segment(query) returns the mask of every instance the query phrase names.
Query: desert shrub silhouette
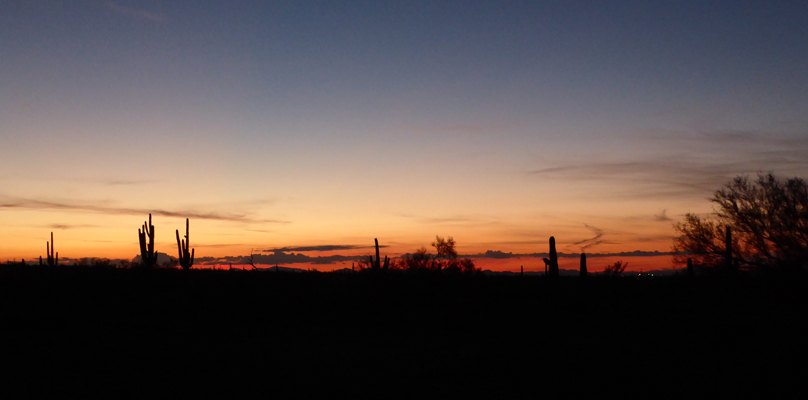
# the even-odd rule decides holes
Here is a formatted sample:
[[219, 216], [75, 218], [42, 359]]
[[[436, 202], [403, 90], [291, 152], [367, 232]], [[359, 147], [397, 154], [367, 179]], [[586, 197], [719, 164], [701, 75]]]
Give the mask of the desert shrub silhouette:
[[434, 256], [429, 253], [425, 247], [418, 248], [413, 254], [404, 256], [400, 262], [402, 268], [412, 272], [425, 271], [456, 273], [460, 272], [467, 273], [479, 272], [479, 269], [475, 267], [473, 260], [467, 258], [459, 259], [455, 247], [456, 243], [452, 237], [445, 238], [436, 235], [436, 240], [430, 244], [437, 250]]
[[614, 263], [606, 266], [602, 274], [604, 276], [620, 276], [624, 272], [627, 267], [628, 263], [623, 264], [622, 260], [619, 260]]
[[402, 257], [402, 264], [404, 268], [409, 271], [426, 271], [431, 269], [432, 258], [427, 251], [425, 247], [421, 247], [412, 254]]

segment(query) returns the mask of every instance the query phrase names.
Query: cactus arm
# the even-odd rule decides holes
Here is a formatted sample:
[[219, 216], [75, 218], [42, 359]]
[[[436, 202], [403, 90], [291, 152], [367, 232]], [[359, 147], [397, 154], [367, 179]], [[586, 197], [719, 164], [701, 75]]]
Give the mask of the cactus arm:
[[182, 260], [183, 254], [183, 250], [181, 246], [181, 242], [178, 230], [175, 230], [176, 236], [177, 245], [178, 249], [178, 257], [181, 261]]
[[154, 251], [154, 247], [155, 227], [152, 225], [151, 220], [151, 215], [150, 213], [149, 220], [148, 234], [149, 238], [148, 251], [149, 255], [152, 259], [153, 262], [156, 261], [156, 257]]
[[186, 252], [192, 247], [190, 247], [189, 228], [189, 220], [190, 219], [186, 218], [186, 234], [185, 236]]

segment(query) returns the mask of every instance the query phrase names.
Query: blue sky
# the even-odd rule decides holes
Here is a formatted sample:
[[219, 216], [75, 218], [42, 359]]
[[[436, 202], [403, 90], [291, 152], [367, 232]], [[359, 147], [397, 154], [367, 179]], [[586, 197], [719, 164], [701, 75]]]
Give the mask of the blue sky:
[[[406, 1], [266, 1], [6, 1], [0, 8], [0, 197], [5, 231], [15, 244], [0, 248], [0, 257], [33, 256], [52, 225], [64, 227], [65, 244], [89, 253], [114, 254], [129, 252], [142, 211], [161, 210], [179, 228], [182, 215], [199, 218], [199, 244], [232, 255], [254, 248], [325, 245], [362, 245], [380, 235], [403, 252], [429, 241], [435, 234], [452, 235], [471, 251], [497, 250], [525, 252], [551, 235], [573, 250], [597, 228], [605, 239], [592, 249], [619, 251], [669, 249], [672, 224], [686, 212], [708, 212], [710, 193], [735, 175], [770, 170], [785, 176], [807, 176], [808, 14], [808, 3], [767, 1]], [[90, 237], [110, 239], [102, 245], [85, 244]]]

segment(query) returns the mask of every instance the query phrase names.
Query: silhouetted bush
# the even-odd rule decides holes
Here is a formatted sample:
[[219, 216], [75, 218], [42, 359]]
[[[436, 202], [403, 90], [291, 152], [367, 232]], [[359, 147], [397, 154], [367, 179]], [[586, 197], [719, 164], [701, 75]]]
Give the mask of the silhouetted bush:
[[[674, 239], [673, 250], [682, 253], [674, 258], [676, 263], [685, 264], [690, 257], [696, 265], [714, 267], [723, 266], [734, 269], [740, 266], [765, 270], [806, 270], [808, 266], [808, 186], [804, 180], [795, 177], [783, 181], [770, 174], [759, 174], [757, 180], [751, 183], [747, 176], [738, 176], [716, 192], [711, 200], [716, 205], [711, 219], [687, 213], [684, 221], [675, 226], [678, 236]], [[728, 247], [732, 252], [726, 254]], [[729, 235], [730, 229], [734, 235]]]
[[467, 258], [457, 259], [457, 252], [455, 249], [455, 240], [451, 237], [445, 239], [437, 235], [435, 240], [432, 244], [437, 253], [434, 256], [427, 252], [426, 248], [422, 247], [418, 249], [412, 254], [404, 256], [397, 264], [403, 269], [414, 272], [423, 271], [430, 271], [437, 272], [444, 271], [448, 273], [453, 273], [457, 272], [470, 273], [479, 272], [479, 269], [475, 268], [473, 260]]
[[614, 263], [606, 266], [601, 275], [608, 276], [620, 276], [624, 272], [627, 267], [628, 263], [623, 264], [622, 260], [619, 260]]

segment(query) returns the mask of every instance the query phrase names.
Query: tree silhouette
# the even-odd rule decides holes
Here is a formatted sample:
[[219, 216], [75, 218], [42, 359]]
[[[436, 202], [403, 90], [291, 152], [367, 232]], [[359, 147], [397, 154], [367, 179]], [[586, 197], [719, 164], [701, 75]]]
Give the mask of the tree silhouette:
[[628, 263], [623, 264], [620, 259], [613, 264], [606, 266], [603, 272], [604, 275], [614, 276], [618, 276], [624, 272], [627, 267]]
[[430, 245], [438, 251], [434, 256], [429, 254], [426, 248], [422, 247], [416, 250], [417, 251], [409, 256], [403, 257], [398, 264], [401, 268], [413, 271], [421, 270], [459, 272], [471, 273], [480, 271], [475, 266], [473, 261], [467, 258], [461, 259], [457, 259], [457, 252], [455, 248], [456, 243], [452, 237], [445, 239], [436, 235], [436, 240]]
[[736, 267], [740, 265], [765, 269], [806, 269], [808, 265], [808, 186], [805, 181], [799, 178], [778, 179], [774, 174], [758, 174], [757, 180], [751, 183], [747, 176], [738, 176], [716, 192], [711, 200], [715, 205], [713, 215], [706, 219], [690, 213], [685, 215], [685, 220], [675, 226], [678, 236], [674, 239], [673, 250], [684, 254], [675, 257], [676, 262], [684, 264], [689, 256], [695, 263], [707, 266], [721, 266]]
[[425, 247], [422, 247], [416, 250], [413, 254], [408, 257], [403, 257], [402, 262], [403, 268], [409, 270], [425, 270], [430, 269], [430, 265], [432, 264], [432, 260]]
[[[251, 266], [253, 270], [256, 270], [257, 268], [255, 264], [254, 258], [255, 256], [253, 249], [251, 249], [250, 254], [248, 257], [245, 257], [245, 261]], [[230, 268], [232, 269], [232, 263]]]
[[446, 239], [436, 235], [436, 240], [432, 242], [431, 246], [436, 248], [437, 253], [433, 259], [436, 260], [442, 258], [444, 258], [452, 260], [457, 258], [457, 252], [455, 249], [455, 242], [453, 238], [449, 237]]

